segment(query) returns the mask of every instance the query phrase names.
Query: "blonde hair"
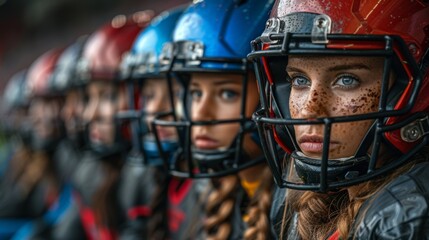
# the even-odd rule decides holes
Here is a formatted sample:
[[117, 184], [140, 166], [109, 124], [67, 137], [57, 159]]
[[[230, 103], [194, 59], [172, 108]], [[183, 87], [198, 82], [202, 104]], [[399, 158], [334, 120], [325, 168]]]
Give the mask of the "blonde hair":
[[251, 200], [250, 204], [248, 208], [248, 214], [249, 218], [247, 222], [248, 227], [244, 234], [244, 240], [262, 240], [270, 238], [270, 225], [269, 214], [271, 206], [272, 200], [272, 191], [274, 182], [273, 177], [268, 167], [265, 167], [262, 172], [261, 182], [254, 196]]
[[[207, 218], [205, 223], [205, 227], [207, 234], [207, 239], [227, 239], [232, 233], [231, 219], [236, 201], [238, 189], [241, 187], [239, 179], [237, 175], [232, 175], [212, 180], [214, 190], [209, 194], [206, 209], [206, 214]], [[248, 227], [244, 233], [243, 238], [247, 240], [255, 239], [259, 240], [269, 239], [270, 233], [269, 211], [270, 211], [272, 197], [273, 179], [272, 175], [268, 167], [265, 167], [262, 172], [261, 182], [247, 209], [248, 218], [247, 223]]]
[[209, 194], [206, 206], [206, 220], [204, 225], [207, 235], [207, 240], [227, 239], [232, 232], [231, 219], [235, 203], [236, 203], [236, 194], [240, 186], [238, 176], [236, 175], [231, 175], [220, 178], [212, 179], [213, 191]]

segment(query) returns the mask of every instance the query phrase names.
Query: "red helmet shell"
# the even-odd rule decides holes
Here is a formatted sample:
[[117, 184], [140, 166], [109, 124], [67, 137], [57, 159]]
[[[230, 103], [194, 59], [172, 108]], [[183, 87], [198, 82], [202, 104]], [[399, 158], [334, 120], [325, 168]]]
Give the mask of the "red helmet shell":
[[30, 98], [37, 97], [46, 97], [53, 96], [57, 93], [51, 91], [50, 80], [55, 67], [57, 61], [59, 57], [63, 51], [62, 47], [61, 49], [54, 49], [50, 50], [42, 55], [33, 62], [29, 69], [27, 76], [27, 92]]
[[118, 78], [120, 65], [124, 54], [129, 51], [135, 39], [140, 31], [148, 24], [152, 17], [151, 11], [143, 11], [146, 12], [146, 17], [127, 17], [123, 15], [116, 16], [110, 23], [104, 25], [90, 36], [84, 47], [82, 60], [84, 75], [90, 80], [113, 80]]
[[[404, 0], [384, 0], [378, 1], [356, 0], [310, 0], [306, 1], [296, 0], [279, 0], [275, 3], [271, 16], [281, 18], [289, 14], [302, 13], [309, 13], [324, 14], [330, 17], [332, 22], [331, 33], [340, 34], [374, 34], [397, 35], [401, 37], [406, 43], [417, 64], [422, 64], [422, 58], [427, 53], [429, 45], [429, 5], [427, 1], [417, 0], [412, 1]], [[426, 68], [421, 74], [423, 79], [419, 94], [413, 107], [409, 114], [429, 111], [429, 98], [425, 97], [429, 90], [429, 72]], [[398, 149], [404, 153], [409, 151], [416, 143], [403, 141], [399, 130], [388, 132], [384, 134], [385, 138]], [[409, 90], [414, 83], [414, 79], [410, 77], [408, 85], [395, 105], [394, 109], [399, 109], [405, 105], [409, 100]], [[405, 116], [388, 119], [387, 124], [394, 124], [401, 121]], [[405, 70], [409, 69], [408, 64], [404, 61], [403, 66]]]

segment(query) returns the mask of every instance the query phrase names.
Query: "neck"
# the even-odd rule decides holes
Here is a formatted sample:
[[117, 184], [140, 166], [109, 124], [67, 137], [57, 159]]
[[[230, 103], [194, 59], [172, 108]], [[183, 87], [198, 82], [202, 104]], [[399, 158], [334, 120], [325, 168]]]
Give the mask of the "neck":
[[253, 198], [254, 195], [260, 184], [262, 175], [262, 171], [264, 168], [260, 165], [262, 164], [258, 164], [258, 165], [248, 168], [239, 172], [238, 174], [240, 179], [241, 185], [246, 192], [249, 197]]
[[261, 163], [248, 168], [244, 169], [237, 173], [241, 181], [253, 182], [258, 181], [260, 180], [264, 167], [262, 166], [265, 166]]

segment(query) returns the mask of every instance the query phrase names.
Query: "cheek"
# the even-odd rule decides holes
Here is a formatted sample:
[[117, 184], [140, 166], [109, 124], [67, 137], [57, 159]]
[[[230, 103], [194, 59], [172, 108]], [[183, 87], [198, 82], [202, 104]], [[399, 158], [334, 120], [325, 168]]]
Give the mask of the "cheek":
[[332, 129], [331, 138], [341, 142], [341, 147], [335, 150], [335, 153], [342, 157], [348, 156], [354, 154], [361, 143], [363, 138], [372, 124], [372, 121], [361, 121], [357, 122], [351, 122], [334, 124]]
[[59, 113], [58, 108], [55, 104], [49, 103], [51, 104], [47, 104], [43, 107], [42, 116], [45, 121], [51, 121], [56, 118], [56, 117]]
[[100, 133], [101, 141], [107, 144], [109, 144], [113, 143], [115, 134], [115, 131], [114, 124], [106, 123], [108, 122], [103, 122], [98, 125], [99, 131]]
[[222, 125], [218, 125], [214, 128], [217, 128], [212, 132], [217, 135], [217, 139], [219, 139], [223, 147], [227, 147], [231, 145], [233, 140], [234, 140], [238, 133], [239, 129], [239, 124], [220, 124]]
[[233, 104], [229, 104], [221, 107], [216, 108], [218, 109], [216, 116], [218, 116], [218, 119], [235, 119], [240, 118], [241, 112], [241, 101]]
[[75, 112], [76, 110], [75, 114], [79, 116], [81, 116], [83, 113], [85, 105], [84, 104], [82, 101], [78, 101], [78, 102], [75, 107]]
[[144, 106], [144, 108], [145, 112], [150, 113], [156, 112], [155, 111], [155, 105], [153, 100], [147, 100], [143, 106]]
[[199, 114], [199, 110], [200, 106], [199, 102], [195, 101], [191, 101], [191, 102], [188, 106], [190, 107], [190, 111], [191, 119], [193, 119], [193, 120], [197, 118]]
[[377, 112], [380, 98], [380, 92], [374, 89], [366, 89], [365, 93], [358, 94], [350, 98], [339, 100], [337, 102], [336, 107], [333, 107], [333, 110], [337, 111], [339, 115], [354, 115], [368, 113]]
[[289, 101], [289, 108], [292, 119], [298, 117], [299, 114], [301, 109], [303, 108], [305, 99], [303, 96], [304, 95], [300, 95], [292, 93], [291, 94]]
[[62, 112], [62, 117], [66, 119], [71, 117], [71, 116], [73, 112], [73, 110], [77, 108], [77, 104], [75, 107], [70, 103], [68, 102], [67, 101], [63, 107]]
[[114, 103], [110, 102], [105, 103], [101, 104], [100, 103], [99, 109], [98, 109], [100, 117], [105, 120], [109, 121], [113, 121], [115, 111], [115, 107]]
[[118, 101], [117, 108], [118, 111], [123, 110], [125, 110], [129, 108], [128, 105], [128, 100], [127, 102], [128, 96], [129, 95], [125, 94], [122, 90], [118, 97]]

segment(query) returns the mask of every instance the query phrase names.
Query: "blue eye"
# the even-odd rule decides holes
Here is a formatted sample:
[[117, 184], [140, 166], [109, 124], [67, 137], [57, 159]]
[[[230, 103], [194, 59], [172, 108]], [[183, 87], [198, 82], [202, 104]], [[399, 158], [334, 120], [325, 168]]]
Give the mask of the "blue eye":
[[201, 90], [195, 89], [190, 89], [190, 93], [189, 93], [192, 100], [197, 100], [201, 98], [202, 96], [203, 95]]
[[342, 88], [354, 88], [360, 85], [360, 83], [359, 79], [353, 76], [349, 75], [342, 75], [344, 76], [339, 76], [334, 83], [334, 85], [336, 85]]
[[311, 85], [311, 81], [307, 78], [302, 76], [294, 76], [296, 77], [291, 77], [291, 85], [294, 87], [306, 87]]
[[155, 95], [156, 94], [151, 93], [147, 92], [149, 93], [144, 93], [142, 97], [143, 101], [147, 103], [148, 102], [154, 99]]
[[232, 100], [236, 98], [239, 94], [237, 92], [230, 90], [222, 90], [221, 95], [222, 98], [226, 100]]

